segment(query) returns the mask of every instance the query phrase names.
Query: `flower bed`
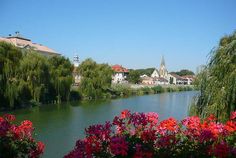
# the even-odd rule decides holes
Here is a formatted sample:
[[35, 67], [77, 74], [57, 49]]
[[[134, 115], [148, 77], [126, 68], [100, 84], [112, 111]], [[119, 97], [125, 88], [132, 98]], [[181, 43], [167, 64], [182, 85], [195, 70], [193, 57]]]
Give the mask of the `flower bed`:
[[84, 157], [88, 158], [93, 157], [129, 157], [140, 158], [163, 157], [236, 157], [236, 112], [232, 113], [231, 119], [224, 124], [217, 122], [213, 115], [202, 121], [197, 116], [188, 117], [179, 122], [173, 118], [169, 118], [158, 123], [158, 115], [152, 112], [148, 113], [131, 113], [127, 110], [123, 110], [120, 115], [115, 117], [112, 123], [107, 122], [103, 125], [93, 125], [85, 129], [86, 138], [76, 141], [76, 145], [72, 151], [64, 157], [67, 158], [80, 158]]
[[44, 143], [35, 141], [32, 135], [33, 135], [33, 130], [34, 130], [32, 122], [31, 122], [27, 120], [24, 121], [19, 125], [12, 124], [15, 119], [15, 115], [6, 114], [2, 117], [0, 117], [0, 158], [15, 158], [22, 157], [36, 158], [40, 157], [44, 150]]

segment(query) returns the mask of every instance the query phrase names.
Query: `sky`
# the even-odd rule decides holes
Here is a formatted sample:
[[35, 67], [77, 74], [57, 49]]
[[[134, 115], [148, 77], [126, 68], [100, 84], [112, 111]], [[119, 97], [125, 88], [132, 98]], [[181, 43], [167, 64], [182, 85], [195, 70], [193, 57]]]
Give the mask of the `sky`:
[[222, 36], [232, 34], [236, 29], [236, 13], [235, 8], [236, 4], [236, 0], [0, 0], [0, 36], [4, 37], [17, 31], [24, 37], [31, 39], [33, 42], [45, 45], [55, 50], [64, 56], [72, 59], [75, 54], [78, 54], [81, 62], [87, 58], [91, 58], [99, 63], [119, 64], [127, 68], [138, 69], [138, 68], [159, 67], [162, 55], [164, 56], [167, 69], [170, 71], [178, 71], [181, 69], [189, 69], [193, 71], [199, 66], [207, 63], [210, 51], [218, 45], [219, 40]]

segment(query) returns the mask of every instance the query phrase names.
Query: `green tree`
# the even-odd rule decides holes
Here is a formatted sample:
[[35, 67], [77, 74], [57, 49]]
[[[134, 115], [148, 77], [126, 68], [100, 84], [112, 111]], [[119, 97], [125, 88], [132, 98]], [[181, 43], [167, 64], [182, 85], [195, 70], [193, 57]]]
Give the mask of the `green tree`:
[[17, 48], [10, 44], [4, 42], [0, 42], [0, 87], [0, 108], [3, 107], [13, 107], [18, 96], [17, 86], [18, 82], [17, 77], [18, 70], [20, 59], [22, 58], [22, 54], [20, 49]]
[[139, 69], [135, 70], [141, 75], [144, 75], [145, 74], [149, 76], [151, 76], [151, 75], [155, 69], [156, 68], [147, 68], [145, 69]]
[[127, 78], [128, 81], [135, 84], [140, 82], [140, 73], [136, 70], [131, 70], [129, 73], [128, 77]]
[[192, 70], [183, 69], [177, 72], [175, 72], [176, 74], [180, 76], [191, 75], [195, 75], [194, 72], [190, 71]]
[[196, 84], [200, 90], [200, 94], [196, 103], [192, 106], [191, 111], [192, 114], [198, 114], [203, 117], [207, 116], [211, 113], [215, 114], [219, 120], [225, 120], [229, 118], [230, 112], [236, 110], [236, 31], [234, 34], [222, 38], [218, 47], [211, 52], [210, 62], [208, 64], [205, 69], [202, 70], [197, 76]]
[[78, 69], [79, 74], [82, 76], [81, 83], [79, 88], [83, 96], [89, 98], [94, 98], [96, 99], [106, 97], [108, 90], [111, 86], [112, 74], [112, 70], [110, 66], [106, 64], [98, 64], [94, 61], [91, 59], [87, 59], [81, 63]]
[[69, 60], [61, 56], [55, 56], [48, 59], [51, 67], [50, 71], [52, 87], [51, 86], [50, 92], [56, 96], [56, 98], [57, 102], [66, 101], [70, 100], [69, 99], [70, 89], [73, 82], [73, 75], [72, 77], [73, 66]]
[[73, 67], [69, 60], [61, 56], [46, 57], [32, 50], [22, 49], [16, 47], [10, 44], [4, 42], [0, 42], [0, 103], [0, 109], [5, 108], [13, 108], [28, 105], [32, 103], [49, 103], [57, 101], [65, 101], [69, 99], [70, 90], [73, 80], [72, 73]]
[[47, 58], [37, 53], [32, 51], [28, 51], [20, 62], [20, 72], [25, 72], [19, 74], [21, 88], [20, 89], [25, 91], [29, 91], [31, 96], [34, 101], [39, 102], [44, 101], [48, 94], [49, 95], [48, 91], [50, 82], [50, 66], [48, 62]]

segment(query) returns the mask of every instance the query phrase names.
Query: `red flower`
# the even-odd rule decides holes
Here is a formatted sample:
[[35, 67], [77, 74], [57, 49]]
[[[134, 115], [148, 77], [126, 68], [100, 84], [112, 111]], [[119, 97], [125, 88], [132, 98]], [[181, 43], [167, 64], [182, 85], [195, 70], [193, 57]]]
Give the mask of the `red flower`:
[[44, 151], [45, 147], [44, 143], [40, 142], [38, 142], [37, 145], [36, 149], [31, 151], [30, 156], [30, 158], [38, 158]]
[[5, 118], [0, 117], [0, 137], [5, 136], [7, 132], [11, 126], [9, 122], [4, 119]]
[[96, 136], [97, 138], [97, 139], [106, 141], [110, 139], [111, 127], [111, 126], [110, 122], [106, 122], [106, 124], [105, 125], [101, 125], [101, 124], [89, 126], [89, 128], [85, 129], [86, 134], [92, 136]]
[[15, 116], [10, 114], [5, 114], [4, 116], [3, 114], [3, 119], [4, 117], [6, 121], [7, 120], [9, 122], [11, 122], [15, 120]]
[[0, 123], [4, 121], [5, 119], [2, 117], [0, 117]]
[[213, 147], [211, 154], [217, 157], [222, 158], [228, 157], [228, 155], [230, 151], [230, 150], [226, 142], [223, 142], [219, 143], [214, 146]]
[[122, 119], [129, 118], [130, 116], [131, 115], [129, 110], [127, 109], [126, 109], [122, 111], [120, 115], [121, 120]]
[[145, 142], [154, 142], [152, 141], [156, 140], [156, 130], [144, 130], [141, 135], [141, 139]]
[[199, 137], [199, 141], [202, 142], [211, 141], [209, 140], [214, 141], [215, 139], [214, 134], [209, 130], [204, 130], [202, 131], [201, 132]]
[[37, 149], [38, 153], [41, 153], [39, 154], [43, 153], [43, 152], [45, 148], [45, 147], [44, 143], [43, 143], [39, 141], [37, 144]]
[[227, 132], [231, 133], [236, 131], [236, 122], [231, 121], [227, 121], [224, 127], [224, 128]]
[[85, 145], [85, 151], [87, 155], [92, 155], [92, 153], [97, 153], [101, 151], [101, 146], [102, 148], [101, 144], [102, 145], [100, 141], [98, 140], [96, 136], [90, 136], [84, 139]]
[[144, 113], [136, 113], [138, 112], [134, 113], [131, 115], [131, 120], [132, 122], [135, 127], [139, 127], [140, 125], [144, 127], [148, 124], [148, 122]]
[[125, 139], [124, 137], [113, 137], [111, 140], [110, 145], [111, 153], [115, 155], [116, 156], [120, 155], [122, 156], [126, 156], [128, 151], [128, 144]]
[[193, 137], [199, 136], [200, 134], [201, 127], [200, 118], [196, 116], [190, 116], [192, 117], [188, 117], [183, 120], [182, 119], [182, 123], [181, 121], [182, 125], [186, 126], [186, 130], [183, 132], [187, 135]]
[[168, 132], [172, 132], [177, 133], [177, 132], [179, 129], [179, 127], [176, 120], [173, 118], [168, 118], [168, 119], [161, 121], [158, 127], [157, 126], [157, 130], [160, 134], [164, 135]]
[[231, 113], [230, 119], [232, 120], [236, 119], [236, 111], [232, 112]]

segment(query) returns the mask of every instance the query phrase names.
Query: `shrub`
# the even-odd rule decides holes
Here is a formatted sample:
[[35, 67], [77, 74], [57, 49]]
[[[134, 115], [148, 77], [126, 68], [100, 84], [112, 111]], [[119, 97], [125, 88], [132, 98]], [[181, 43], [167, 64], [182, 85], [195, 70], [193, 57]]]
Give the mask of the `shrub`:
[[162, 88], [163, 87], [159, 85], [159, 86], [152, 87], [152, 88], [155, 94], [156, 93], [161, 93], [165, 90]]
[[199, 117], [196, 116], [188, 117], [179, 122], [173, 118], [169, 118], [158, 123], [158, 114], [152, 112], [148, 113], [132, 113], [128, 110], [123, 110], [120, 115], [115, 117], [112, 123], [107, 122], [103, 125], [93, 125], [85, 129], [86, 137], [77, 141], [74, 149], [70, 153], [65, 156], [65, 158], [91, 157], [132, 157], [136, 158], [167, 157], [236, 157], [236, 112], [232, 113], [231, 119], [224, 124], [217, 122], [214, 116], [212, 115], [206, 119], [201, 121]]
[[40, 157], [44, 150], [44, 145], [42, 142], [38, 142], [34, 140], [33, 135], [33, 130], [34, 130], [32, 122], [31, 122], [27, 120], [24, 121], [19, 125], [12, 124], [15, 119], [15, 115], [6, 114], [2, 116], [4, 117], [0, 117], [0, 158], [14, 158], [23, 157], [36, 158]]

